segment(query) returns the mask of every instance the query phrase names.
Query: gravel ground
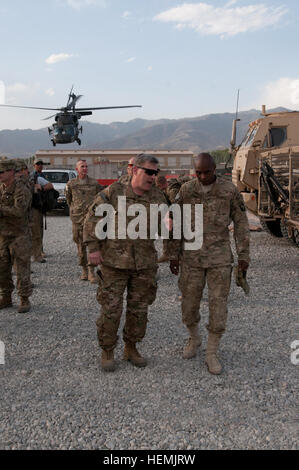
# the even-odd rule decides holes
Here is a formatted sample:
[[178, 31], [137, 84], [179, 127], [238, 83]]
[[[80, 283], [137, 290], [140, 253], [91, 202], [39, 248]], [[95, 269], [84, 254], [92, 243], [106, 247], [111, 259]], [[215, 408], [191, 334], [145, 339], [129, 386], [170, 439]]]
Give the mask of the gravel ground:
[[221, 343], [220, 356], [225, 369], [221, 377], [209, 374], [204, 362], [208, 308], [206, 290], [203, 298], [201, 329], [203, 336], [203, 344], [197, 357], [187, 361], [182, 359], [182, 349], [187, 336], [181, 322], [176, 280], [165, 265], [161, 267], [157, 300], [150, 310], [147, 334], [139, 349], [149, 360], [148, 368], [138, 369], [121, 359], [123, 346], [121, 339], [116, 349], [117, 369], [114, 373], [103, 373], [99, 363], [100, 354], [96, 338], [95, 321], [100, 310], [95, 298], [96, 286], [79, 281], [80, 269], [76, 264], [75, 246], [71, 240], [71, 223], [68, 217], [58, 216], [48, 217], [48, 229], [45, 236], [45, 248], [48, 255], [47, 265], [33, 264], [33, 281], [36, 285], [32, 299], [32, 312], [18, 315], [15, 308], [2, 310], [0, 317], [0, 339], [6, 346], [5, 365], [0, 365], [1, 382], [0, 441], [1, 449], [212, 449], [298, 449], [298, 411], [297, 386], [298, 368], [291, 363], [291, 343], [299, 338], [298, 307], [298, 249], [284, 240], [275, 239], [263, 232], [252, 232], [251, 265], [248, 277], [252, 292], [248, 298], [233, 282], [229, 304], [229, 318], [226, 332]]

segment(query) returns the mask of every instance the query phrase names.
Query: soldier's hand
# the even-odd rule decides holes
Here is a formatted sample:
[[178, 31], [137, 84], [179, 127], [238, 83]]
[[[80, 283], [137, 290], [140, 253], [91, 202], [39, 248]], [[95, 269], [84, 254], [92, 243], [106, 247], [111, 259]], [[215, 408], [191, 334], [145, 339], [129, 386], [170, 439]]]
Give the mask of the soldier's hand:
[[179, 260], [171, 260], [170, 262], [170, 266], [169, 266], [172, 273], [172, 274], [177, 275], [178, 275], [179, 271]]
[[238, 263], [238, 269], [241, 271], [247, 271], [248, 267], [249, 267], [249, 263], [243, 260], [239, 260]]
[[100, 251], [96, 251], [98, 252], [89, 253], [88, 257], [89, 261], [89, 263], [95, 266], [100, 265], [103, 261], [103, 259]]

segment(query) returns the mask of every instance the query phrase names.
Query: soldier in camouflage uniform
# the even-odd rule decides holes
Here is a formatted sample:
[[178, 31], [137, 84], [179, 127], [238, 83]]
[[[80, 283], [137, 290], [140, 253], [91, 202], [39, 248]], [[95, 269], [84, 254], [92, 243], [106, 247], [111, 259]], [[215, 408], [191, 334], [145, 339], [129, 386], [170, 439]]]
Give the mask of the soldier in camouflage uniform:
[[177, 178], [171, 178], [168, 182], [167, 191], [167, 195], [171, 203], [174, 203], [177, 195], [182, 185], [192, 179], [192, 177], [188, 175], [181, 175]]
[[103, 188], [96, 180], [88, 176], [88, 166], [86, 160], [80, 160], [77, 162], [76, 169], [78, 174], [77, 178], [69, 181], [66, 186], [66, 196], [67, 202], [70, 208], [70, 215], [72, 222], [73, 239], [77, 246], [79, 262], [79, 264], [82, 268], [81, 280], [88, 280], [92, 283], [98, 283], [94, 271], [94, 267], [88, 264], [86, 247], [83, 243], [83, 224], [88, 208], [95, 198], [96, 196]]
[[[156, 183], [159, 188], [164, 192], [167, 200], [170, 205], [175, 202], [176, 195], [177, 195], [182, 185], [186, 182], [191, 181], [192, 177], [185, 175], [181, 175], [177, 178], [172, 178], [167, 181], [165, 177], [162, 176], [160, 177], [158, 175]], [[162, 263], [170, 261], [170, 256], [168, 250], [168, 241], [164, 239], [163, 244], [163, 252], [161, 256], [158, 261], [158, 263]], [[165, 182], [164, 180], [161, 186], [160, 178], [164, 178]], [[164, 185], [166, 181], [166, 186]]]
[[0, 161], [0, 195], [0, 287], [1, 293], [0, 308], [4, 308], [12, 306], [12, 300], [11, 296], [14, 286], [12, 279], [12, 266], [15, 262], [17, 279], [17, 288], [20, 299], [19, 313], [24, 313], [30, 311], [30, 305], [29, 298], [32, 292], [30, 277], [30, 259], [31, 245], [29, 229], [29, 214], [32, 196], [31, 193], [24, 183], [15, 179], [15, 162], [10, 160]]
[[127, 173], [121, 176], [118, 181], [122, 183], [128, 183], [129, 181], [132, 176], [133, 167], [134, 165], [135, 157], [131, 157], [128, 163], [127, 168]]
[[[84, 226], [84, 239], [88, 246], [90, 261], [95, 265], [100, 265], [100, 277], [97, 298], [101, 306], [101, 314], [97, 321], [97, 330], [99, 342], [102, 352], [101, 365], [104, 370], [114, 370], [115, 366], [114, 357], [114, 350], [118, 338], [117, 333], [123, 309], [123, 295], [127, 288], [127, 302], [126, 319], [123, 334], [125, 345], [124, 358], [132, 362], [135, 366], [144, 367], [147, 363], [136, 348], [136, 343], [142, 340], [146, 331], [148, 307], [154, 302], [156, 295], [157, 254], [154, 245], [154, 240], [150, 239], [149, 228], [149, 222], [147, 225], [147, 239], [118, 239], [118, 217], [116, 217], [115, 239], [100, 240], [96, 237], [95, 230], [96, 224], [100, 219], [96, 214], [96, 210], [100, 205], [110, 203], [115, 210], [118, 210], [118, 196], [126, 196], [126, 208], [137, 203], [141, 204], [146, 208], [149, 221], [150, 204], [167, 203], [161, 191], [154, 186], [154, 179], [158, 171], [158, 160], [152, 155], [142, 154], [136, 157], [132, 178], [128, 183], [116, 182], [104, 190], [96, 199], [89, 209]], [[127, 228], [131, 218], [127, 216]]]
[[176, 252], [181, 261], [170, 261], [170, 268], [174, 274], [178, 274], [181, 263], [181, 271], [179, 284], [182, 294], [182, 319], [189, 332], [189, 340], [184, 350], [183, 357], [188, 358], [194, 357], [200, 342], [198, 331], [198, 324], [200, 320], [199, 308], [205, 284], [207, 281], [209, 292], [209, 321], [207, 328], [209, 333], [206, 354], [206, 361], [209, 371], [214, 374], [220, 374], [222, 369], [221, 365], [216, 355], [221, 337], [225, 330], [227, 317], [227, 301], [230, 289], [233, 258], [230, 243], [228, 226], [234, 221], [234, 236], [238, 258], [238, 266], [241, 271], [247, 271], [249, 263], [249, 231], [247, 217], [243, 200], [236, 188], [232, 183], [215, 175], [215, 162], [209, 154], [204, 153], [198, 155], [195, 161], [196, 178], [184, 184], [177, 196], [176, 202], [181, 205], [190, 204], [193, 209], [195, 204], [203, 204], [203, 243], [201, 248], [197, 250], [185, 250], [182, 243], [174, 240], [172, 255]]

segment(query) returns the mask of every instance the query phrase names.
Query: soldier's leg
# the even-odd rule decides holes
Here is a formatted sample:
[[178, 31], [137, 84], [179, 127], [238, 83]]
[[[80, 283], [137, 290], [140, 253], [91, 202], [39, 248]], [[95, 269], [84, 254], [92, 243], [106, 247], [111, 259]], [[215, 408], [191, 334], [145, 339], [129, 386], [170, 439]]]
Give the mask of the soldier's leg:
[[229, 294], [231, 282], [231, 278], [232, 266], [223, 266], [221, 267], [209, 268], [207, 271], [207, 280], [209, 292], [209, 322], [207, 326], [209, 333], [206, 354], [206, 361], [209, 371], [214, 374], [220, 374], [222, 370], [221, 365], [217, 357], [217, 352], [221, 337], [225, 330], [227, 318], [227, 302]]
[[158, 263], [162, 263], [170, 261], [169, 260], [168, 244], [168, 240], [163, 240], [163, 251], [161, 256], [160, 257], [159, 256]]
[[11, 297], [12, 291], [13, 293], [14, 285], [12, 279], [12, 260], [9, 249], [9, 240], [2, 237], [0, 237], [0, 289], [1, 295], [0, 304], [0, 308], [8, 307], [12, 305]]
[[101, 306], [101, 313], [96, 323], [99, 343], [102, 349], [107, 350], [112, 350], [115, 348], [118, 338], [117, 334], [120, 320], [123, 309], [123, 295], [126, 288], [129, 274], [127, 270], [116, 269], [101, 265], [101, 274], [99, 282], [99, 287], [97, 293], [97, 299]]
[[83, 243], [83, 229], [82, 225], [73, 223], [72, 227], [73, 239], [77, 246], [77, 249], [79, 265], [82, 267], [82, 271], [81, 280], [87, 280], [88, 278], [87, 265], [87, 255], [86, 248]]
[[123, 337], [125, 344], [124, 358], [131, 361], [135, 366], [143, 367], [147, 364], [146, 360], [140, 355], [136, 348], [136, 343], [141, 341], [145, 336], [148, 312], [148, 306], [152, 304], [156, 298], [157, 284], [156, 278], [157, 268], [136, 271], [132, 271], [128, 281], [127, 292], [127, 302], [126, 319], [123, 332]]
[[201, 341], [198, 331], [198, 324], [200, 320], [200, 304], [206, 280], [206, 269], [195, 268], [183, 262], [181, 268], [181, 274], [179, 280], [179, 285], [182, 295], [182, 320], [189, 333], [189, 338], [187, 343], [184, 348], [183, 355], [184, 359], [189, 359], [195, 356]]
[[32, 254], [34, 258], [34, 261], [39, 261], [40, 263], [43, 258], [42, 257], [42, 240], [43, 220], [43, 216], [41, 212], [37, 209], [33, 209], [32, 212], [32, 223], [31, 227], [32, 237]]
[[18, 292], [21, 302], [18, 310], [20, 313], [24, 313], [30, 310], [30, 305], [29, 298], [32, 293], [32, 288], [30, 276], [31, 269], [30, 268], [30, 238], [29, 233], [27, 235], [16, 237], [12, 244], [10, 246], [10, 251], [11, 255], [15, 261], [17, 281], [17, 288]]

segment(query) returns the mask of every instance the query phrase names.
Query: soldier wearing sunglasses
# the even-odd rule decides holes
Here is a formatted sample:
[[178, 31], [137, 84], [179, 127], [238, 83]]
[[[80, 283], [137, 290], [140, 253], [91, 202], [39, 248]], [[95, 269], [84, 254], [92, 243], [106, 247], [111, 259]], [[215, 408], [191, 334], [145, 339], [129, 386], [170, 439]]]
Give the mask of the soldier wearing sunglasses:
[[[132, 172], [132, 178], [126, 183], [116, 182], [101, 192], [89, 209], [84, 226], [84, 239], [88, 246], [90, 264], [99, 265], [99, 284], [97, 299], [101, 306], [101, 314], [97, 321], [97, 331], [99, 343], [102, 350], [101, 365], [104, 370], [111, 371], [115, 369], [114, 351], [118, 338], [117, 333], [123, 309], [123, 295], [127, 288], [126, 318], [123, 332], [123, 338], [125, 343], [124, 358], [137, 367], [143, 367], [147, 365], [146, 359], [140, 355], [135, 344], [139, 342], [145, 337], [148, 308], [155, 300], [157, 287], [156, 281], [157, 265], [157, 255], [154, 244], [154, 240], [150, 239], [149, 226], [147, 239], [118, 239], [117, 228], [114, 239], [99, 240], [96, 236], [95, 227], [100, 219], [95, 215], [98, 205], [110, 203], [117, 210], [119, 196], [126, 196], [126, 202], [127, 208], [133, 204], [141, 204], [146, 208], [148, 221], [151, 204], [168, 204], [163, 194], [154, 184], [155, 178], [159, 171], [158, 166], [158, 161], [154, 156], [147, 154], [141, 154], [136, 157]], [[127, 216], [127, 226], [131, 217]], [[116, 216], [116, 228], [118, 220]]]

